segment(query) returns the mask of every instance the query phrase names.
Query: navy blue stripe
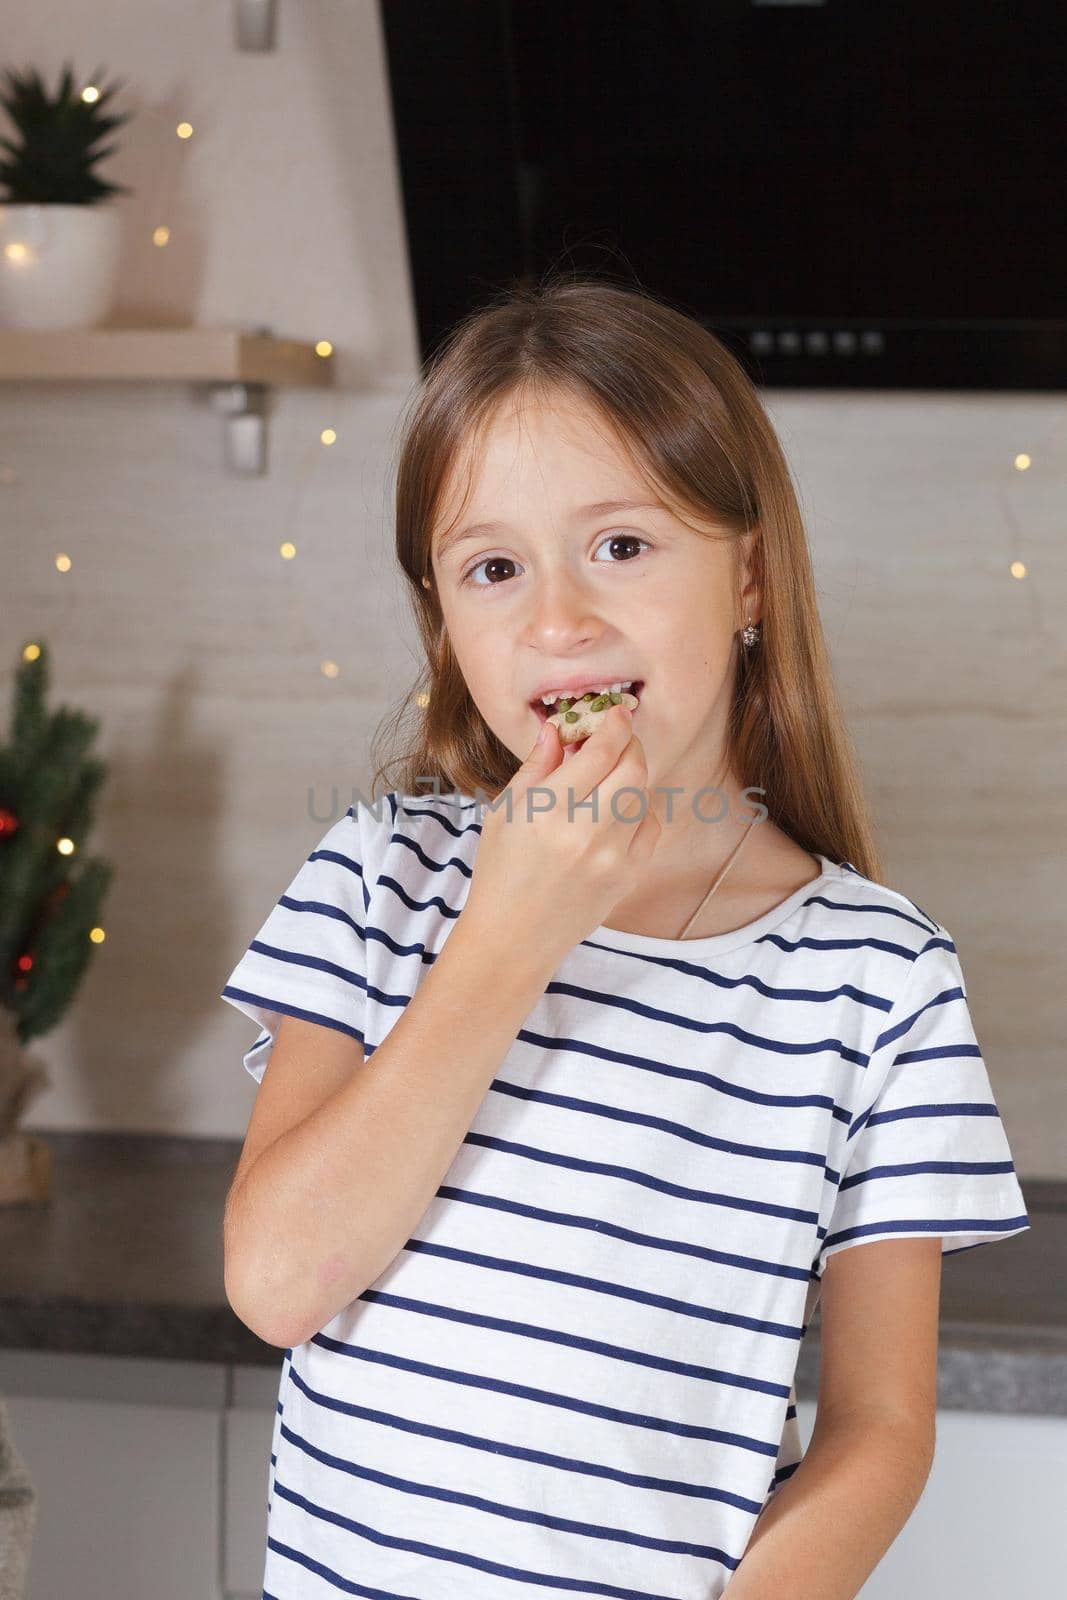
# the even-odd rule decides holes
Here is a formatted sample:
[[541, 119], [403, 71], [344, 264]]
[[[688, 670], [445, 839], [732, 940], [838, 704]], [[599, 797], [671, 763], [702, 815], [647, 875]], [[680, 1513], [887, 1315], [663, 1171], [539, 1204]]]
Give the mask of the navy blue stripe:
[[494, 1091], [522, 1100], [556, 1106], [626, 1124], [656, 1129], [701, 1147], [773, 1162], [798, 1163], [821, 1167], [827, 1170], [825, 1157], [822, 1152], [773, 1148], [729, 1140], [691, 1128], [682, 1123], [625, 1108], [543, 1090], [536, 1090], [495, 1078], [490, 1087]]
[[[677, 1600], [676, 1596], [665, 1595], [587, 1580], [534, 1572], [421, 1541], [387, 1534], [317, 1505], [278, 1483], [276, 1492], [311, 1515], [361, 1536], [379, 1545], [404, 1550], [498, 1575], [515, 1581], [567, 1589], [609, 1597], [613, 1600]], [[350, 1593], [361, 1593], [360, 1588], [296, 1550], [268, 1538], [268, 1547], [276, 1549]], [[738, 1565], [737, 1560], [730, 1562], [723, 1556], [723, 1564]]]
[[[503, 1138], [469, 1130], [463, 1142], [578, 1171], [606, 1175], [649, 1188], [654, 1191], [714, 1205], [809, 1224], [816, 1219], [814, 1212], [773, 1202], [729, 1195], [721, 1192], [701, 1190], [631, 1168], [543, 1149]], [[827, 1168], [827, 1175], [837, 1180], [837, 1174]]]
[[[847, 1123], [851, 1113], [837, 1105], [828, 1095], [816, 1093], [774, 1095], [733, 1083], [710, 1071], [678, 1065], [665, 1060], [630, 1053], [615, 1047], [604, 1047], [588, 1041], [565, 1037], [554, 1037], [521, 1027], [515, 1040], [532, 1045], [547, 1053], [573, 1054], [608, 1063], [613, 1067], [625, 1065], [661, 1076], [704, 1084], [708, 1089], [730, 1098], [756, 1105], [781, 1107], [787, 1109], [818, 1107], [828, 1110], [834, 1118]], [[866, 1065], [867, 1058], [861, 1056], [860, 1064]], [[506, 1080], [494, 1080], [505, 1087]]]
[[365, 1041], [364, 1034], [358, 1029], [335, 1018], [328, 1017], [323, 1014], [227, 985], [220, 997], [244, 1001], [270, 1012], [293, 1017], [329, 1027], [346, 1034], [363, 1045]]
[[580, 1288], [589, 1292], [656, 1307], [678, 1314], [722, 1325], [742, 1328], [755, 1332], [799, 1341], [804, 1331], [799, 1326], [752, 1318], [681, 1300], [668, 1296], [589, 1276], [445, 1245], [430, 1241], [409, 1238], [402, 1248], [444, 1260], [456, 1261], [497, 1271]]
[[[454, 838], [460, 838], [471, 832], [482, 833], [482, 824], [476, 821], [467, 822], [461, 826], [454, 823], [446, 816], [437, 810], [413, 810], [405, 805], [401, 810], [401, 814], [406, 818], [427, 817], [434, 821]], [[474, 807], [463, 807], [459, 810], [471, 811]]]
[[[697, 1020], [611, 995], [582, 989], [569, 984], [550, 982], [544, 993], [571, 993], [605, 1007], [616, 1005], [619, 1009], [647, 1018], [668, 1023], [690, 1032], [705, 1036], [721, 1035], [765, 1051], [795, 1057], [830, 1052], [849, 1062], [866, 1068], [870, 1056], [834, 1037], [796, 1042], [753, 1033], [731, 1022]], [[568, 1039], [554, 1040], [548, 1036], [522, 1030], [518, 1036], [536, 1044], [554, 1047], [582, 1048], [580, 1041]], [[616, 1059], [614, 1052], [604, 1052], [612, 1059]]]
[[925, 1001], [921, 1007], [884, 1035], [878, 1042], [877, 1048], [902, 1036], [927, 1012], [959, 1000], [966, 1001], [962, 987], [958, 984], [942, 990]]
[[898, 1053], [894, 1058], [894, 1065], [941, 1059], [981, 1058], [981, 1049], [975, 1042], [960, 1042], [939, 1045]]
[[281, 896], [276, 905], [300, 913], [322, 915], [343, 923], [354, 932], [362, 941], [365, 937], [364, 927], [342, 908], [328, 903], [314, 900], [298, 900], [286, 893]]
[[601, 1237], [612, 1237], [645, 1248], [661, 1250], [702, 1260], [783, 1277], [804, 1278], [805, 1269], [706, 1247], [687, 1241], [649, 1235], [611, 1222], [606, 1218], [554, 1211], [497, 1195], [489, 1195], [441, 1184], [435, 1194], [453, 1203], [462, 1203], [525, 1217], [552, 1225], [587, 1230]]
[[319, 847], [307, 857], [307, 864], [321, 860], [331, 862], [351, 872], [363, 882], [363, 871], [361, 863], [357, 860], [339, 851]]
[[[511, 1380], [494, 1378], [396, 1355], [392, 1352], [344, 1342], [318, 1331], [309, 1342], [360, 1361], [421, 1375], [490, 1393], [501, 1393], [547, 1406], [678, 1437], [729, 1444], [762, 1455], [775, 1455], [779, 1445], [727, 1430], [704, 1427], [697, 1424], [624, 1410], [604, 1404], [529, 1386]], [[769, 1384], [766, 1380], [747, 1380], [735, 1374], [732, 1379], [734, 1386], [788, 1398], [789, 1386]], [[380, 1292], [367, 1290], [364, 1296], [369, 1300], [377, 1299]]]
[[416, 911], [435, 910], [445, 919], [456, 920], [460, 916], [462, 908], [454, 908], [438, 895], [424, 901], [414, 899], [399, 881], [383, 873], [378, 878], [378, 886], [390, 889], [408, 909]]
[[859, 1225], [828, 1235], [824, 1243], [824, 1249], [831, 1245], [848, 1239], [878, 1235], [887, 1232], [898, 1231], [943, 1234], [984, 1232], [997, 1233], [1020, 1229], [1029, 1225], [1027, 1216], [1023, 1215], [1001, 1221], [980, 1218], [960, 1219], [894, 1219]]
[[775, 1475], [775, 1488], [783, 1482], [788, 1480], [795, 1473], [801, 1462], [797, 1461], [782, 1467]]
[[944, 1161], [932, 1160], [909, 1163], [880, 1165], [846, 1177], [839, 1186], [839, 1192], [843, 1192], [867, 1180], [888, 1177], [940, 1173], [988, 1175], [1011, 1172], [1015, 1169], [1011, 1161], [992, 1162]]
[[[848, 913], [877, 915], [894, 917], [912, 926], [920, 927], [924, 933], [934, 932], [936, 927], [920, 921], [895, 907], [876, 903], [857, 903], [829, 899], [826, 894], [813, 894], [800, 903], [802, 907], [817, 905]], [[784, 948], [797, 948], [806, 941], [799, 941], [795, 946], [772, 931], [751, 942], [754, 946], [764, 942], [773, 942]], [[889, 946], [890, 950], [899, 950], [899, 947]], [[860, 944], [868, 942], [861, 939]], [[906, 955], [914, 953], [905, 951]]]
[[346, 816], [357, 823], [361, 821], [364, 815], [371, 819], [375, 826], [380, 826], [388, 818], [391, 822], [395, 822], [397, 803], [394, 792], [385, 792], [375, 799], [367, 800], [361, 793], [358, 802], [348, 808]]
[[[894, 1003], [890, 998], [868, 993], [849, 984], [842, 984], [833, 989], [787, 988], [777, 987], [751, 973], [730, 978], [705, 964], [698, 964], [679, 957], [671, 958], [640, 953], [642, 959], [653, 965], [673, 970], [722, 990], [751, 989], [768, 1000], [783, 1001], [800, 1001], [806, 1004], [831, 1003], [842, 998], [852, 999], [859, 1004], [889, 1013]], [[579, 998], [589, 998], [631, 1005], [632, 1009], [654, 1017], [661, 1014], [627, 1001], [613, 991], [603, 993], [578, 986], [553, 982], [547, 991], [572, 994]], [[898, 953], [910, 958], [912, 952], [897, 946]], [[589, 947], [603, 949], [607, 947], [584, 940]], [[612, 953], [631, 954], [635, 952], [621, 951]], [[665, 1013], [679, 1018], [681, 1014]]]
[[[391, 952], [399, 957], [417, 956], [422, 965], [432, 965], [437, 957], [437, 953], [428, 949], [421, 941], [409, 944], [402, 944], [383, 928], [375, 926], [368, 926], [365, 931], [366, 940], [376, 940]], [[401, 1003], [406, 1004], [410, 996], [403, 996]]]
[[948, 1004], [955, 1000], [964, 998], [962, 990], [957, 986], [942, 991], [927, 1001], [916, 1011], [879, 1036], [872, 1051], [872, 1056], [906, 1035], [923, 1015], [935, 1008]]
[[366, 994], [367, 982], [363, 973], [317, 956], [312, 956], [296, 951], [288, 951], [281, 947], [270, 945], [256, 938], [249, 946], [249, 953], [255, 953], [280, 963], [325, 973], [351, 985]]
[[[294, 1372], [293, 1383], [313, 1402], [322, 1408], [414, 1436], [452, 1443], [474, 1450], [532, 1463], [552, 1469], [664, 1493], [731, 1504], [742, 1509], [760, 1509], [743, 1496], [728, 1490], [628, 1471], [602, 1463], [566, 1456], [415, 1419], [327, 1394], [312, 1388], [302, 1376]], [[778, 1442], [744, 1439], [740, 1446], [756, 1454], [776, 1456], [780, 1446]], [[343, 1354], [362, 1355], [360, 1347], [345, 1346]], [[388, 1301], [394, 1297], [374, 1295]], [[782, 1386], [774, 1386], [780, 1395]], [[729, 1436], [730, 1444], [737, 1442]]]
[[393, 834], [390, 842], [402, 845], [413, 853], [423, 866], [436, 873], [443, 872], [452, 867], [457, 868], [463, 876], [473, 880], [473, 869], [460, 857], [453, 855], [442, 862], [426, 854], [414, 838], [410, 838], [398, 832]]
[[910, 901], [906, 901], [918, 915], [914, 917], [896, 907], [875, 902], [864, 902], [838, 901], [822, 896], [815, 896], [810, 903], [822, 905], [832, 910], [840, 910], [849, 913], [867, 913], [879, 916], [889, 916], [897, 918], [913, 926], [922, 927], [924, 932], [936, 933], [938, 925], [928, 918]]
[[960, 1102], [956, 1103], [942, 1103], [920, 1104], [872, 1113], [868, 1119], [868, 1126], [874, 1126], [898, 1120], [915, 1119], [931, 1119], [941, 1117], [998, 1117], [999, 1113], [995, 1104], [987, 1102]]
[[794, 953], [801, 950], [814, 950], [822, 952], [848, 951], [862, 949], [879, 951], [912, 962], [916, 954], [914, 948], [885, 940], [869, 934], [854, 938], [807, 936], [790, 939], [772, 930], [753, 943], [753, 947], [762, 944], [770, 944], [787, 953]]

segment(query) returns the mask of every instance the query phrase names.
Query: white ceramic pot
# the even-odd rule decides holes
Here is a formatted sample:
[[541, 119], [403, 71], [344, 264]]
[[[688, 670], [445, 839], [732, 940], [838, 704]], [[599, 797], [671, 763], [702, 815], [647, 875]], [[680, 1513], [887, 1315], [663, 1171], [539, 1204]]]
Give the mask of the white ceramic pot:
[[0, 327], [15, 329], [91, 328], [103, 320], [111, 310], [117, 285], [122, 219], [114, 204], [41, 204], [0, 204]]

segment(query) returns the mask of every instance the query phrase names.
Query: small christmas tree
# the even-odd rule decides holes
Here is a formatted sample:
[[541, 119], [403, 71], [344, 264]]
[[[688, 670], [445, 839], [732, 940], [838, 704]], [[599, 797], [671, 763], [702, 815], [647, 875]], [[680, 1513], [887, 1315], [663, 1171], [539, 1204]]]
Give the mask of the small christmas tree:
[[47, 1148], [16, 1131], [27, 1105], [48, 1082], [47, 1072], [25, 1054], [26, 1043], [54, 1027], [71, 1005], [96, 944], [103, 936], [98, 913], [114, 872], [108, 861], [85, 854], [96, 798], [108, 772], [104, 763], [87, 755], [100, 723], [81, 712], [64, 708], [48, 713], [45, 703], [50, 678], [47, 646], [31, 642], [25, 646], [15, 676], [9, 743], [0, 745], [0, 1200], [46, 1198], [49, 1168]]

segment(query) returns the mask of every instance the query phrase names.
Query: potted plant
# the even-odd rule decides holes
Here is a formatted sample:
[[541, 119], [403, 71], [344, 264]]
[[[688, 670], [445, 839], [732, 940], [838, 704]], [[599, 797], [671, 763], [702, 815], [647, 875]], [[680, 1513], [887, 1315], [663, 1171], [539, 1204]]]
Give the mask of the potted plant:
[[108, 134], [129, 119], [129, 113], [108, 116], [104, 109], [120, 84], [104, 89], [97, 79], [75, 90], [72, 68], [66, 64], [54, 98], [50, 97], [36, 69], [21, 74], [5, 68], [0, 101], [22, 142], [1, 138], [0, 181], [8, 195], [0, 205], [0, 325], [24, 330], [96, 326], [108, 313], [114, 299], [120, 248], [120, 216], [114, 207], [99, 204], [114, 195], [133, 191], [97, 177], [92, 168], [115, 149], [98, 147]]

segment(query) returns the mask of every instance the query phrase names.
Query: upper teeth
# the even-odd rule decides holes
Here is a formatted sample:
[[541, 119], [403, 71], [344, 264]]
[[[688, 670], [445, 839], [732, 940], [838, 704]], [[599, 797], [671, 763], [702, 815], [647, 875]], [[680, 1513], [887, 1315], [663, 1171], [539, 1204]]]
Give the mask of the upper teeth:
[[[608, 692], [615, 693], [631, 689], [633, 680], [622, 682], [599, 686], [592, 686], [579, 692], [601, 694]], [[542, 703], [549, 706], [564, 697], [571, 698], [580, 691], [562, 691], [549, 692], [542, 695]]]

